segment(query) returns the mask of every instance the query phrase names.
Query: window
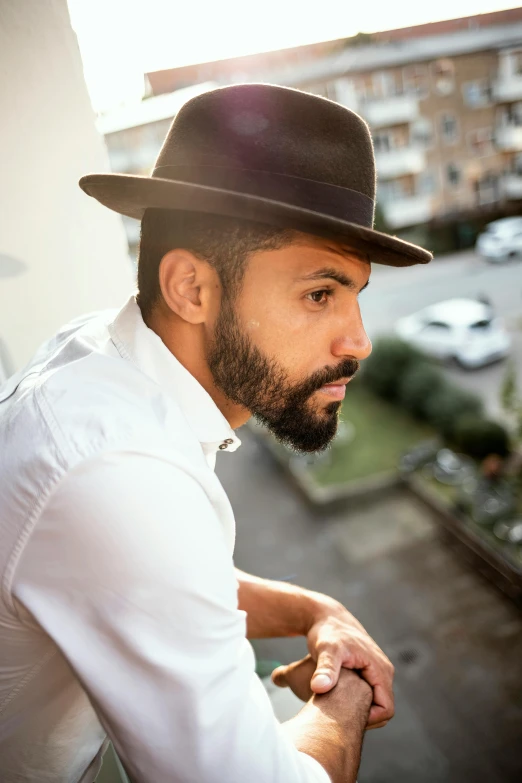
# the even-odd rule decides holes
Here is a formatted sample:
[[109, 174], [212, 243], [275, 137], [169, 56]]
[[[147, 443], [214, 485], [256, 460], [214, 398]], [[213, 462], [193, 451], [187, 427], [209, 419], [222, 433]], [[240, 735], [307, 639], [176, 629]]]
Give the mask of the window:
[[406, 194], [406, 190], [404, 181], [397, 179], [395, 180], [384, 180], [378, 184], [378, 200], [384, 202], [388, 202], [398, 198], [404, 197]]
[[473, 129], [467, 133], [467, 143], [471, 153], [475, 157], [485, 157], [494, 154], [493, 143], [493, 133], [491, 128], [482, 128], [480, 129]]
[[375, 152], [388, 152], [394, 147], [392, 135], [387, 132], [375, 133], [373, 140]]
[[512, 172], [517, 174], [522, 175], [522, 153], [518, 153], [514, 155], [511, 164]]
[[511, 58], [512, 66], [512, 70], [513, 74], [518, 76], [522, 75], [522, 51], [517, 51], [512, 53]]
[[492, 204], [499, 200], [499, 180], [497, 174], [494, 172], [486, 172], [481, 178], [473, 183], [477, 202], [480, 205]]
[[441, 117], [441, 131], [443, 143], [447, 145], [456, 143], [458, 139], [458, 123], [457, 118], [454, 114], [444, 113]]
[[450, 94], [453, 92], [455, 84], [455, 70], [453, 62], [447, 59], [441, 59], [432, 64], [432, 73], [435, 90], [438, 95], [445, 96]]
[[461, 177], [461, 173], [459, 167], [453, 163], [449, 163], [446, 168], [446, 174], [448, 182], [451, 186], [455, 187], [459, 185]]
[[382, 71], [382, 72], [373, 73], [371, 85], [371, 97], [378, 98], [383, 98], [395, 95], [398, 92], [394, 73]]
[[403, 68], [403, 74], [404, 92], [410, 94], [414, 95], [422, 99], [428, 96], [429, 88], [428, 69], [426, 65], [418, 64]]
[[437, 185], [436, 178], [434, 172], [429, 170], [426, 170], [418, 175], [417, 182], [417, 193], [420, 195], [431, 195], [435, 193], [437, 189]]
[[465, 82], [462, 86], [462, 91], [464, 102], [469, 108], [479, 108], [489, 105], [491, 102], [492, 93], [491, 86], [486, 79], [477, 79], [477, 80]]
[[335, 81], [331, 81], [327, 82], [323, 82], [310, 85], [306, 86], [306, 91], [314, 94], [319, 96], [328, 98], [332, 100], [336, 100], [337, 93], [336, 90], [336, 85]]
[[414, 143], [425, 148], [430, 148], [433, 144], [433, 123], [427, 118], [421, 117], [414, 121], [411, 131], [411, 138]]
[[507, 106], [497, 109], [497, 123], [499, 127], [518, 127], [522, 125], [522, 103], [520, 101]]
[[336, 102], [337, 98], [337, 85], [335, 81], [328, 81], [324, 86], [324, 96]]
[[347, 78], [342, 78], [335, 81], [336, 91], [336, 100], [343, 105], [356, 110], [357, 108], [357, 92], [356, 87], [353, 81]]

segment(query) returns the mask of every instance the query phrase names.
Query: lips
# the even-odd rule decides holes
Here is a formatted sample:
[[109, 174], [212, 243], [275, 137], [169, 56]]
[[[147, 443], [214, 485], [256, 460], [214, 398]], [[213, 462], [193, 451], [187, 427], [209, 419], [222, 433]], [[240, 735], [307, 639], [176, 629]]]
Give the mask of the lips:
[[346, 386], [350, 379], [342, 380], [331, 384], [327, 384], [321, 387], [320, 390], [322, 393], [326, 394], [334, 399], [340, 400], [344, 399], [346, 391]]

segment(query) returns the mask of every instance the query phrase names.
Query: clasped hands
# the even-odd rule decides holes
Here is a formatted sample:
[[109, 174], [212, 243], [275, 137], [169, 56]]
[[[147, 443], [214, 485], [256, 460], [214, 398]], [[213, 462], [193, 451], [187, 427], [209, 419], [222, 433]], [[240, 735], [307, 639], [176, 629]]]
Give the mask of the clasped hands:
[[328, 693], [337, 683], [341, 667], [356, 670], [364, 680], [368, 682], [373, 691], [373, 700], [366, 729], [382, 728], [394, 716], [393, 678], [394, 668], [390, 661], [357, 620], [343, 606], [332, 610], [313, 622], [307, 634], [307, 640], [309, 655], [299, 661], [279, 667], [272, 673], [272, 682], [281, 687], [289, 687], [302, 701], [308, 701], [314, 693], [319, 694]]

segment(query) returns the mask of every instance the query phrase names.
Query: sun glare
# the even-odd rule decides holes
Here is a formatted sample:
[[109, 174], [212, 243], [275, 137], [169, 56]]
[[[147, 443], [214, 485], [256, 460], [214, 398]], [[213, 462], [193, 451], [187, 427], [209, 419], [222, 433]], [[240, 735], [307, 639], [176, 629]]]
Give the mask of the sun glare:
[[72, 24], [77, 34], [84, 65], [85, 76], [95, 111], [104, 111], [123, 103], [139, 100], [142, 94], [144, 73], [178, 66], [346, 37], [361, 31], [370, 32], [497, 10], [511, 5], [505, 0], [442, 0], [435, 4], [412, 4], [410, 0], [379, 0], [358, 5], [341, 0], [325, 0], [320, 4], [304, 4], [295, 0], [265, 0], [262, 4], [253, 6], [241, 0], [222, 0], [218, 3], [201, 0], [183, 5], [167, 0], [68, 0]]

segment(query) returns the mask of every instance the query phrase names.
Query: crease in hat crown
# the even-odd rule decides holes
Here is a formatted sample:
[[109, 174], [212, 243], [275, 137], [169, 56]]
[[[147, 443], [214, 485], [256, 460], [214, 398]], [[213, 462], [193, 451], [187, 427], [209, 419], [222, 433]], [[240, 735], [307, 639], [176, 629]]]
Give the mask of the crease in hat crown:
[[322, 97], [290, 88], [264, 84], [242, 84], [217, 88], [190, 99], [180, 110], [171, 125], [149, 177], [125, 174], [89, 174], [79, 181], [84, 191], [115, 211], [140, 219], [147, 207], [206, 212], [296, 228], [316, 234], [351, 240], [355, 247], [367, 246], [376, 262], [399, 266], [430, 261], [432, 254], [421, 248], [373, 229], [376, 177], [372, 139], [367, 123], [352, 110]]

